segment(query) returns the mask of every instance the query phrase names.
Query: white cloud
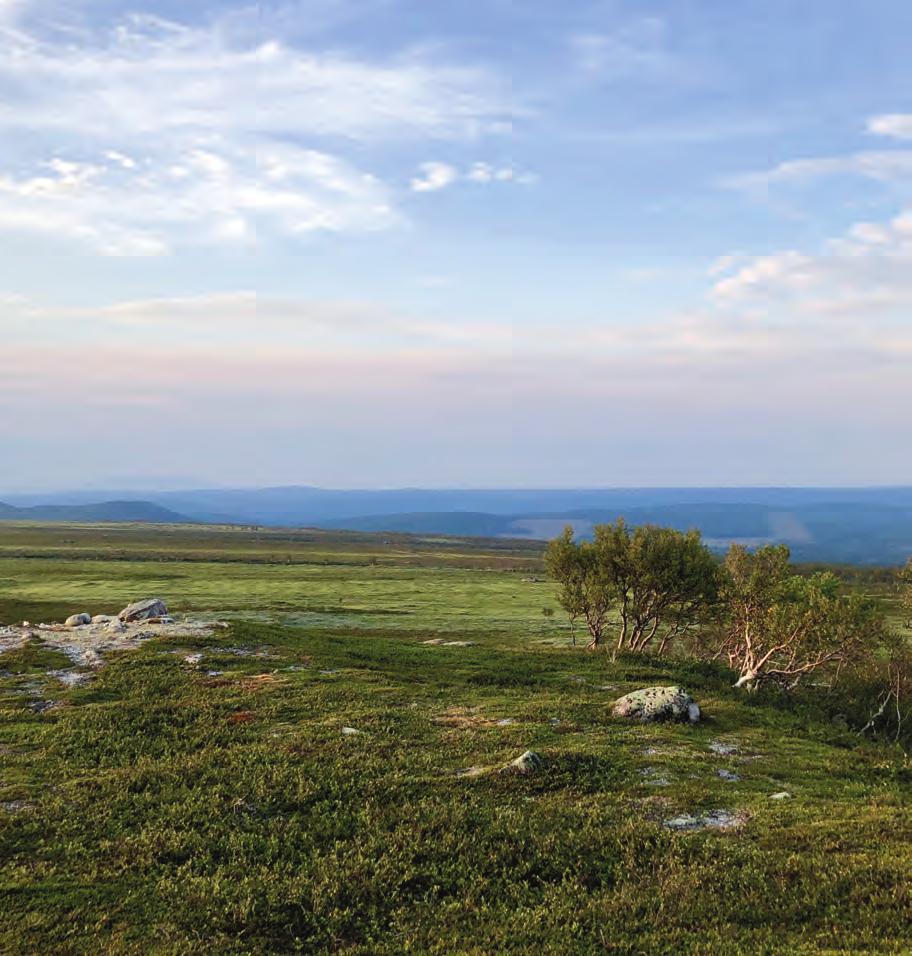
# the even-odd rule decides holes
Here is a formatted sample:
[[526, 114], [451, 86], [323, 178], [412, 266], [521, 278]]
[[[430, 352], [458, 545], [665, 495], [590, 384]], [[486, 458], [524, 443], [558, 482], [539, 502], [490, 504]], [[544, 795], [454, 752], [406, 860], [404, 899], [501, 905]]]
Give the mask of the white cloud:
[[318, 231], [358, 231], [389, 227], [398, 220], [390, 187], [345, 159], [345, 141], [365, 144], [431, 139], [470, 140], [508, 127], [512, 108], [510, 93], [496, 75], [484, 69], [429, 61], [416, 53], [370, 62], [339, 53], [315, 52], [261, 39], [229, 18], [197, 29], [148, 15], [130, 15], [102, 33], [87, 30], [66, 35], [0, 31], [0, 133], [11, 146], [0, 164], [0, 230], [40, 231], [84, 243], [104, 254], [162, 253], [183, 242], [248, 242], [274, 234], [297, 235]]
[[869, 120], [868, 129], [872, 134], [904, 140], [912, 140], [912, 114], [884, 114], [873, 117]]
[[497, 166], [484, 162], [475, 162], [467, 170], [461, 170], [449, 164], [434, 161], [421, 164], [418, 175], [411, 180], [410, 187], [414, 192], [430, 192], [442, 189], [459, 182], [467, 182], [479, 185], [485, 185], [493, 183], [514, 183], [522, 185], [528, 185], [536, 181], [536, 177], [530, 173], [520, 172], [511, 166]]
[[425, 162], [419, 168], [420, 174], [411, 180], [411, 189], [416, 192], [428, 192], [440, 190], [455, 182], [459, 175], [455, 168], [445, 163], [439, 162]]
[[862, 222], [854, 225], [845, 235], [832, 239], [816, 254], [791, 250], [754, 258], [746, 262], [740, 257], [731, 261], [727, 275], [717, 281], [712, 290], [713, 301], [727, 308], [735, 306], [765, 314], [780, 314], [797, 322], [816, 316], [841, 317], [864, 325], [881, 316], [906, 317], [912, 306], [912, 213], [908, 211], [885, 223]]

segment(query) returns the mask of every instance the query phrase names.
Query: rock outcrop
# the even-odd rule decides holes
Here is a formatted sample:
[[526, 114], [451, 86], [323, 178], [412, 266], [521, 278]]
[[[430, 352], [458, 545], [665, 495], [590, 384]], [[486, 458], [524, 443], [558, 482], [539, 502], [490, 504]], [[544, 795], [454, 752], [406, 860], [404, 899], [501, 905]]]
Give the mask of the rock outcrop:
[[168, 616], [168, 609], [164, 601], [159, 598], [153, 598], [130, 604], [119, 613], [118, 617], [121, 622], [128, 623], [156, 618], [162, 618]]

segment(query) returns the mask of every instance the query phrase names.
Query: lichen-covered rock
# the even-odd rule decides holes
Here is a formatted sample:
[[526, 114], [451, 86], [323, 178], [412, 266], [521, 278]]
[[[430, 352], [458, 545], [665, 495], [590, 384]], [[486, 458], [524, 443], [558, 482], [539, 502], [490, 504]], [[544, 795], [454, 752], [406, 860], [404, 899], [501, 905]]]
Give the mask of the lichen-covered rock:
[[130, 604], [120, 612], [118, 616], [119, 620], [125, 623], [164, 617], [168, 615], [168, 609], [164, 601], [159, 598], [153, 598]]
[[526, 775], [532, 774], [542, 768], [543, 764], [543, 760], [540, 755], [530, 750], [525, 752], [505, 767], [500, 771], [507, 773], [516, 773]]
[[81, 613], [79, 614], [73, 615], [67, 618], [65, 622], [65, 626], [70, 627], [74, 627], [87, 625], [91, 623], [91, 616], [86, 613]]
[[652, 687], [632, 692], [616, 701], [611, 709], [614, 717], [645, 722], [668, 720], [698, 722], [700, 718], [700, 709], [691, 696], [682, 688], [678, 686]]

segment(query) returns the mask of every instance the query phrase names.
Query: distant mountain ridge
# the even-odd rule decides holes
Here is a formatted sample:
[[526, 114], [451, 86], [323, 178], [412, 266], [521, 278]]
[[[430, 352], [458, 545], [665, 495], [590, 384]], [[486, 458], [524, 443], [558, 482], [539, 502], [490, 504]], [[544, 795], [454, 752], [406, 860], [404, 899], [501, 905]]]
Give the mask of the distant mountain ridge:
[[19, 507], [0, 502], [0, 520], [68, 521], [79, 522], [131, 522], [154, 523], [188, 523], [190, 519], [174, 511], [147, 501], [129, 501], [125, 500], [82, 504], [53, 504]]
[[[14, 507], [32, 509], [27, 516], [39, 520], [107, 520], [192, 521], [269, 526], [311, 527], [357, 531], [488, 537], [552, 538], [569, 522], [582, 536], [590, 533], [593, 525], [624, 516], [631, 524], [654, 523], [682, 528], [698, 527], [712, 546], [720, 551], [736, 540], [751, 546], [771, 541], [789, 544], [797, 560], [859, 564], [898, 565], [912, 556], [912, 487], [872, 488], [718, 488], [568, 489], [432, 489], [332, 490], [304, 486], [254, 489], [210, 489], [133, 493], [144, 500], [128, 502], [124, 491], [62, 493], [55, 495], [3, 495]], [[112, 515], [111, 507], [119, 503], [123, 506], [164, 509], [144, 517]]]

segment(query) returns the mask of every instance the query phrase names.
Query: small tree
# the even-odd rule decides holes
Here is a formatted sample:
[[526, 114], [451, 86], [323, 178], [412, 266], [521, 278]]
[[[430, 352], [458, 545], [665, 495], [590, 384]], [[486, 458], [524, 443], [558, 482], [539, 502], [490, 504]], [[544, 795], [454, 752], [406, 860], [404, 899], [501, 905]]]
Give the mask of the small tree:
[[794, 688], [808, 674], [824, 669], [836, 675], [844, 666], [858, 662], [882, 645], [886, 631], [884, 618], [872, 602], [860, 597], [842, 595], [838, 578], [828, 572], [804, 578], [791, 572], [789, 548], [782, 546], [767, 546], [752, 553], [739, 546], [733, 546], [726, 557], [723, 593], [727, 611], [727, 622], [719, 655], [726, 656], [730, 666], [740, 674], [735, 686], [754, 689], [767, 681]]
[[589, 541], [575, 542], [573, 528], [568, 526], [562, 535], [550, 542], [545, 555], [545, 565], [548, 572], [560, 585], [558, 600], [570, 618], [571, 626], [576, 619], [582, 618], [585, 622], [591, 638], [589, 647], [594, 649], [600, 645], [608, 616], [616, 601], [617, 590], [599, 557], [596, 545]]
[[572, 619], [579, 617], [585, 620], [592, 639], [589, 647], [599, 647], [606, 628], [613, 623], [618, 629], [617, 650], [645, 651], [655, 646], [663, 653], [672, 641], [709, 614], [717, 599], [719, 576], [718, 564], [701, 540], [699, 531], [684, 533], [672, 529], [646, 526], [631, 529], [619, 518], [614, 524], [595, 526], [592, 542], [576, 542], [571, 528], [550, 544], [546, 556], [546, 568], [560, 584], [559, 601]]
[[905, 722], [912, 712], [912, 648], [904, 638], [898, 636], [890, 644], [886, 658], [875, 662], [876, 673], [875, 682], [881, 688], [875, 706], [861, 732], [876, 731], [881, 728], [888, 733], [892, 731], [894, 740], [899, 742], [902, 736]]
[[633, 651], [643, 651], [655, 645], [660, 654], [665, 652], [671, 643], [691, 628], [709, 619], [717, 603], [720, 579], [719, 563], [702, 541], [699, 531], [694, 530], [684, 533], [674, 529], [641, 525], [630, 537], [630, 592], [627, 604], [630, 623], [627, 645]]
[[906, 627], [912, 627], [912, 558], [910, 558], [905, 566], [899, 574], [899, 581], [902, 592], [902, 601], [904, 610], [907, 616]]

